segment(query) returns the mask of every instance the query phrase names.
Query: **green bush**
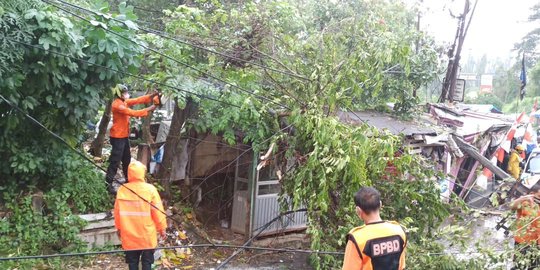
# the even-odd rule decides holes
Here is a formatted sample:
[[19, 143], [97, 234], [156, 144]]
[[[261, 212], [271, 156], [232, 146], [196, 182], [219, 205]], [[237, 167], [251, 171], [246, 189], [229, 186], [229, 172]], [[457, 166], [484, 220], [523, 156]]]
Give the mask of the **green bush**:
[[407, 251], [407, 269], [418, 270], [430, 269], [451, 270], [471, 270], [478, 269], [476, 270], [486, 269], [485, 267], [487, 263], [485, 259], [460, 260], [456, 258], [455, 254], [451, 254], [445, 253], [445, 247], [431, 239], [426, 238], [418, 243], [409, 243]]
[[[0, 197], [6, 216], [0, 220], [0, 256], [14, 256], [35, 255], [57, 253], [79, 251], [85, 246], [77, 236], [86, 223], [75, 215], [81, 213], [100, 212], [111, 208], [111, 201], [106, 191], [106, 187], [103, 176], [95, 170], [93, 166], [72, 156], [67, 156], [71, 161], [66, 163], [64, 172], [52, 179], [40, 190], [34, 186], [27, 186], [24, 190], [14, 182], [3, 188]], [[14, 264], [24, 268], [24, 265], [38, 263], [29, 261], [23, 261], [0, 264], [0, 269], [12, 268]], [[32, 197], [41, 197], [43, 202], [41, 209], [34, 209]]]

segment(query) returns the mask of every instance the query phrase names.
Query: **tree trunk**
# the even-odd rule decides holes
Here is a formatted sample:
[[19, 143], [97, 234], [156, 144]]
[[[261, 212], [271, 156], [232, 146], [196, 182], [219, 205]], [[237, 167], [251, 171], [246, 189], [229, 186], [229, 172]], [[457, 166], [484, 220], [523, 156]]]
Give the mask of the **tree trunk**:
[[148, 116], [143, 118], [142, 125], [142, 135], [143, 141], [149, 145], [153, 144], [154, 142], [150, 130], [150, 126], [153, 113], [154, 112], [149, 112]]
[[170, 179], [172, 168], [172, 163], [175, 155], [179, 155], [182, 151], [181, 136], [181, 131], [184, 124], [194, 110], [194, 104], [191, 98], [188, 97], [186, 101], [186, 105], [184, 109], [180, 109], [177, 104], [174, 108], [173, 116], [171, 121], [171, 125], [165, 142], [163, 158], [157, 177], [159, 179], [160, 183], [164, 189], [164, 197], [166, 200], [170, 199]]
[[90, 154], [96, 157], [101, 157], [102, 155], [102, 150], [108, 125], [110, 121], [111, 118], [112, 100], [109, 100], [106, 105], [105, 110], [102, 116], [100, 121], [98, 133], [95, 139], [92, 141], [90, 149]]

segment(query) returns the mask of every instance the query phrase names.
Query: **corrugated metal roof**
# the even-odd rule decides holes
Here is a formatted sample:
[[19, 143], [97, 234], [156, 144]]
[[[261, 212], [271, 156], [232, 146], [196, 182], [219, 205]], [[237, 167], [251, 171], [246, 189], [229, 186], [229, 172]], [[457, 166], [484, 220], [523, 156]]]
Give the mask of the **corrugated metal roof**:
[[430, 111], [432, 117], [438, 120], [439, 125], [445, 125], [453, 127], [455, 130], [455, 134], [462, 136], [467, 136], [485, 132], [493, 127], [502, 126], [510, 126], [512, 123], [511, 117], [502, 114], [490, 113], [485, 113], [474, 111], [460, 107], [450, 107], [444, 104], [431, 104]]
[[367, 112], [338, 112], [337, 115], [342, 122], [354, 125], [359, 125], [363, 123], [366, 123], [381, 130], [385, 129], [394, 134], [403, 134], [408, 136], [413, 135], [422, 135], [427, 134], [432, 135], [436, 135], [437, 133], [435, 129], [417, 122], [400, 120], [391, 115], [379, 112]]

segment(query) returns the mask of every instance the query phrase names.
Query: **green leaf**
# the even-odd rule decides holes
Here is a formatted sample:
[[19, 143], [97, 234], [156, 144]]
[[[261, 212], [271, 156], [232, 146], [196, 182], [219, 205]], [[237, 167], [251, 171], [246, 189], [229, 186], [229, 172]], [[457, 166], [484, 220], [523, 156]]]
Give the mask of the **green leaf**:
[[90, 22], [93, 26], [98, 27], [100, 27], [104, 29], [108, 29], [108, 26], [104, 23], [94, 20], [91, 20]]
[[90, 36], [91, 37], [95, 39], [101, 40], [106, 38], [106, 33], [104, 29], [98, 28], [93, 31], [91, 31]]
[[124, 51], [122, 46], [119, 45], [116, 47], [118, 55], [120, 58], [123, 58], [124, 55]]
[[130, 20], [126, 20], [125, 22], [124, 20], [124, 23], [129, 29], [138, 30], [138, 28], [137, 24]]
[[29, 10], [25, 13], [24, 18], [27, 20], [34, 18], [38, 12], [36, 9], [31, 9]]
[[100, 40], [99, 40], [98, 44], [98, 48], [100, 52], [104, 52], [106, 50], [107, 44], [107, 40], [102, 39]]
[[50, 45], [55, 46], [56, 46], [56, 40], [55, 40], [49, 36], [44, 36], [46, 35], [39, 37], [38, 43], [42, 45], [45, 50], [48, 50], [50, 46]]

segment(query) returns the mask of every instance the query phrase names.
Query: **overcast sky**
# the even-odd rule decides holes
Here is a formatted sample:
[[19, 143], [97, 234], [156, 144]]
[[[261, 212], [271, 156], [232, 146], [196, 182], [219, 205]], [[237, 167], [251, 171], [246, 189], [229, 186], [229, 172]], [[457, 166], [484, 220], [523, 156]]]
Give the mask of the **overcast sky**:
[[[495, 57], [507, 58], [511, 56], [513, 45], [517, 42], [528, 32], [534, 28], [533, 24], [527, 22], [528, 17], [531, 13], [530, 8], [535, 4], [540, 2], [540, 0], [478, 0], [478, 4], [468, 33], [464, 45], [463, 54], [471, 53], [476, 56], [481, 57], [485, 52], [490, 58]], [[436, 39], [447, 43], [451, 43], [455, 35], [457, 24], [457, 20], [451, 18], [449, 10], [452, 10], [455, 15], [462, 13], [464, 5], [464, 0], [424, 0], [424, 14], [421, 20], [421, 28], [433, 35]], [[474, 0], [470, 1], [474, 4]]]

